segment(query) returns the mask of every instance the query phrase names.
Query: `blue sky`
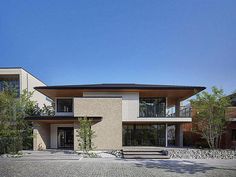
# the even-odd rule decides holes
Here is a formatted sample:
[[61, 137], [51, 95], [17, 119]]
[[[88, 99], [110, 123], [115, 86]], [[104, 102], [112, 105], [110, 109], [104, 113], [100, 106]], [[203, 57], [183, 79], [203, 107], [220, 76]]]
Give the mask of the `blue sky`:
[[176, 1], [168, 0], [121, 0], [117, 1], [105, 0], [82, 0], [66, 1], [52, 0], [28, 1], [8, 0], [0, 2], [0, 66], [21, 66], [28, 70], [49, 85], [99, 83], [136, 83], [194, 85], [210, 87], [214, 85], [224, 89], [228, 94], [236, 89], [236, 0], [180, 0]]

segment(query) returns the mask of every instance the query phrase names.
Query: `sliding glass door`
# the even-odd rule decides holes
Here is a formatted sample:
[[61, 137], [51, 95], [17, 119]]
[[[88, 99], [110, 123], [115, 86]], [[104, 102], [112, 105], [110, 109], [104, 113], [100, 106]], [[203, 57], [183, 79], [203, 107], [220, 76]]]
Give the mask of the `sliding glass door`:
[[166, 130], [165, 132], [166, 127], [165, 124], [146, 125], [134, 124], [132, 125], [123, 125], [123, 146], [165, 146], [165, 136]]
[[58, 148], [74, 149], [73, 148], [74, 140], [74, 136], [73, 127], [58, 127]]

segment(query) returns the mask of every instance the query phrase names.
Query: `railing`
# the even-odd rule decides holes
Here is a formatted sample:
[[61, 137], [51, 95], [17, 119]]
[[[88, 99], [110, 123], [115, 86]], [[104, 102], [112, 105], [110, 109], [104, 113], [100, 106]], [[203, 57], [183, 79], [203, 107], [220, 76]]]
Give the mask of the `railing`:
[[192, 117], [192, 111], [191, 107], [187, 107], [181, 106], [179, 112], [174, 111], [176, 112], [167, 111], [166, 117]]
[[145, 118], [146, 117], [154, 117], [159, 118], [168, 117], [172, 118], [173, 117], [192, 117], [192, 111], [191, 107], [187, 107], [181, 106], [179, 111], [174, 110], [172, 107], [172, 109], [162, 110], [164, 109], [159, 110], [153, 109], [146, 109], [140, 110], [139, 117]]

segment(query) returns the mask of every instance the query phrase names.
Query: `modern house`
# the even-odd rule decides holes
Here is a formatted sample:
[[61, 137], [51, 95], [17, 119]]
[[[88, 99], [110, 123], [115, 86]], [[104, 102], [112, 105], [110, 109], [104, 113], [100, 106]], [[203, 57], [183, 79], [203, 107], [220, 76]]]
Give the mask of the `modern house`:
[[34, 136], [33, 146], [34, 150], [50, 148], [66, 148], [78, 150], [77, 131], [79, 128], [79, 119], [85, 117], [92, 120], [92, 128], [95, 132], [96, 136], [93, 141], [97, 150], [110, 150], [121, 149], [125, 146], [183, 146], [183, 139], [182, 124], [192, 121], [190, 107], [182, 107], [181, 102], [201, 91], [206, 87], [192, 86], [154, 85], [136, 84], [93, 84], [91, 85], [44, 86], [35, 87], [35, 90], [55, 101], [55, 116], [48, 116], [28, 117], [27, 119], [33, 122], [34, 128], [33, 132]]
[[8, 86], [12, 87], [17, 90], [18, 94], [20, 94], [25, 90], [28, 92], [34, 92], [32, 96], [32, 100], [37, 101], [37, 102], [40, 108], [41, 107], [45, 104], [46, 105], [50, 105], [52, 101], [46, 96], [35, 90], [34, 87], [39, 86], [45, 86], [47, 85], [40, 80], [24, 69], [20, 67], [2, 67], [4, 68], [0, 68], [0, 91], [2, 91]]

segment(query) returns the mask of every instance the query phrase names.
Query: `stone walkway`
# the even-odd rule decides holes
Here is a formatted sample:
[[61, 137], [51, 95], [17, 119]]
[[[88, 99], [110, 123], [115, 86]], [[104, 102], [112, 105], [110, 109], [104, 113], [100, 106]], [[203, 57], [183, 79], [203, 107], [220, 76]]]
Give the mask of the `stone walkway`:
[[104, 158], [86, 159], [74, 154], [64, 154], [63, 152], [51, 153], [47, 152], [40, 156], [40, 152], [31, 154], [29, 154], [21, 158], [0, 158], [0, 177], [10, 177], [14, 176], [19, 177], [57, 177], [61, 176], [66, 177], [87, 177], [91, 176], [104, 177], [147, 177], [155, 177], [171, 176], [176, 177], [189, 176], [193, 177], [197, 176], [230, 177], [236, 177], [236, 160], [196, 160], [183, 159], [159, 160], [127, 160], [111, 158]]

